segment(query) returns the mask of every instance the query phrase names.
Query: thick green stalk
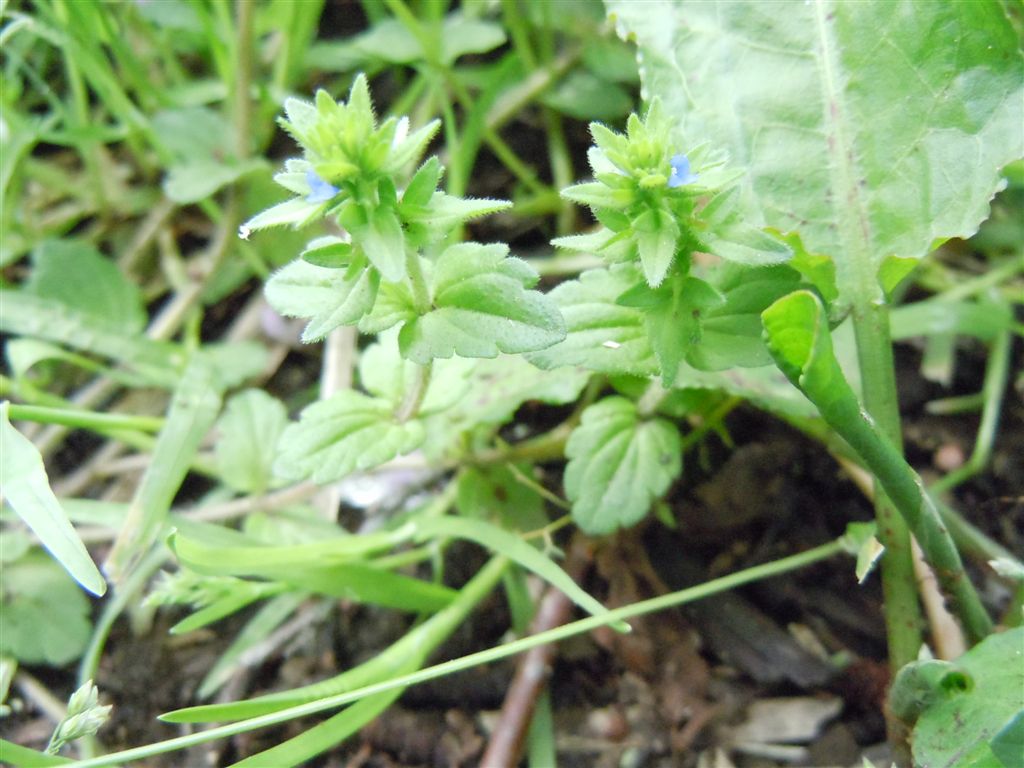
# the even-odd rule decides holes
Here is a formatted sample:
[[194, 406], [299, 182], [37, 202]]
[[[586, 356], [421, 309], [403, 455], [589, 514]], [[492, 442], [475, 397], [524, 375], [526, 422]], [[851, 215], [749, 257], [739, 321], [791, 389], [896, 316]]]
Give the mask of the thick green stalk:
[[[861, 406], [859, 400], [845, 379], [833, 352], [823, 306], [817, 296], [809, 291], [798, 291], [777, 301], [762, 314], [768, 346], [776, 362], [790, 380], [801, 389], [816, 406], [824, 419], [853, 449], [871, 471], [916, 537], [945, 591], [956, 603], [955, 607], [971, 640], [978, 641], [991, 632], [991, 621], [964, 570], [956, 547], [917, 475], [904, 459], [901, 451]], [[887, 618], [896, 621], [899, 617], [887, 613]]]
[[957, 550], [934, 505], [915, 474], [906, 463], [901, 452], [876, 425], [856, 408], [844, 409], [835, 414], [822, 413], [826, 419], [862, 457], [916, 535], [929, 563], [935, 568], [938, 579], [948, 594], [952, 596], [967, 633], [974, 642], [980, 641], [992, 631], [992, 623], [965, 572]]
[[[881, 571], [890, 665], [895, 670], [916, 659], [922, 642], [921, 628], [923, 623], [912, 556], [910, 529], [876, 479], [875, 512], [878, 539], [885, 548]], [[868, 300], [854, 304], [853, 320], [865, 408], [894, 446], [901, 445], [901, 432], [887, 306], [879, 301]]]

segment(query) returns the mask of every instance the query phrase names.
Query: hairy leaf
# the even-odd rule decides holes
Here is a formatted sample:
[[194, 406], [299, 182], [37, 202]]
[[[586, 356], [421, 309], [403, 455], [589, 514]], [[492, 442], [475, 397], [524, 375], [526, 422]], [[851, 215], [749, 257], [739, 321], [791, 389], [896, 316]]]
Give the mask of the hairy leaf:
[[291, 424], [282, 435], [275, 470], [283, 477], [297, 479], [307, 477], [320, 484], [339, 479], [355, 471], [380, 465], [399, 455], [412, 451], [423, 441], [423, 426], [417, 421], [399, 423], [394, 420], [392, 404], [385, 400], [370, 397], [347, 389], [304, 409], [299, 422]]
[[357, 324], [373, 307], [379, 284], [379, 274], [368, 266], [365, 258], [356, 256], [345, 268], [331, 268], [315, 265], [304, 259], [297, 259], [276, 272], [266, 283], [265, 291], [268, 302], [284, 316], [311, 318], [302, 335], [303, 341], [312, 342], [322, 338], [337, 326]]
[[701, 342], [704, 313], [724, 302], [723, 297], [705, 281], [677, 273], [655, 290], [642, 283], [619, 297], [618, 304], [636, 307], [643, 312], [651, 345], [659, 361], [663, 386], [671, 387], [675, 380], [680, 362]]
[[567, 334], [565, 340], [543, 351], [529, 355], [527, 359], [542, 368], [552, 368], [569, 365], [578, 365], [597, 372], [654, 375], [659, 369], [649, 342], [642, 311], [616, 304], [618, 298], [643, 279], [633, 265], [618, 265], [607, 269], [590, 270], [580, 275], [579, 279], [563, 283], [548, 294], [561, 311], [565, 319]]
[[399, 341], [403, 355], [415, 362], [424, 364], [435, 358], [446, 358], [456, 354], [465, 357], [494, 357], [500, 352], [510, 353], [534, 351], [550, 346], [564, 338], [565, 330], [562, 316], [549, 298], [528, 288], [537, 282], [537, 274], [522, 260], [506, 257], [507, 247], [502, 244], [488, 245], [465, 243], [447, 248], [438, 259], [432, 280], [433, 310], [407, 323], [400, 332]]
[[663, 419], [641, 419], [633, 401], [611, 395], [584, 410], [580, 426], [572, 433], [566, 446], [567, 465], [564, 480], [567, 495], [573, 503], [573, 519], [588, 534], [606, 534], [634, 524], [644, 517], [655, 499], [664, 494], [682, 469], [680, 436], [675, 425]]

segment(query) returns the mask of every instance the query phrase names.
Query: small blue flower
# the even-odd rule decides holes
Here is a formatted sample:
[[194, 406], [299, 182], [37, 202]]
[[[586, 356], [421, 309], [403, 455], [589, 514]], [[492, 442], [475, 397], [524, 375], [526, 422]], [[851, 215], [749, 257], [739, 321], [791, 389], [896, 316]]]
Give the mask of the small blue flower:
[[327, 202], [334, 198], [341, 190], [320, 178], [314, 170], [311, 169], [306, 172], [306, 180], [311, 190], [311, 194], [306, 197], [306, 202], [315, 204]]
[[673, 156], [670, 163], [671, 167], [671, 171], [668, 183], [668, 188], [674, 188], [695, 182], [698, 178], [697, 174], [691, 173], [690, 166], [690, 162], [686, 155], [682, 154], [678, 154]]

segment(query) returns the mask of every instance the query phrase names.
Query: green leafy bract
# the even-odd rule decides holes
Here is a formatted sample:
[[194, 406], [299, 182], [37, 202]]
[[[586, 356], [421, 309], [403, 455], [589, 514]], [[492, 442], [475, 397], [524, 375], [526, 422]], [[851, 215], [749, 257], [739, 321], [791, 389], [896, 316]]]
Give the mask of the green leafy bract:
[[346, 266], [337, 268], [318, 266], [303, 258], [294, 261], [272, 275], [265, 287], [266, 297], [271, 306], [284, 316], [311, 318], [302, 335], [303, 342], [312, 342], [322, 338], [335, 328], [344, 325], [354, 325], [373, 309], [379, 285], [379, 274], [369, 267], [366, 258], [356, 252]]
[[678, 430], [672, 423], [660, 418], [642, 419], [634, 403], [622, 397], [612, 395], [585, 409], [579, 427], [572, 433], [566, 446], [567, 465], [564, 480], [566, 492], [572, 503], [573, 518], [586, 533], [597, 535], [610, 533], [618, 528], [633, 525], [645, 516], [654, 500], [665, 492], [681, 471], [681, 444]]
[[661, 370], [662, 383], [666, 387], [671, 387], [675, 381], [680, 363], [702, 339], [702, 315], [711, 309], [724, 303], [723, 297], [704, 280], [676, 273], [656, 289], [650, 288], [647, 283], [640, 283], [619, 297], [618, 304], [635, 307], [642, 310], [651, 345], [658, 359]]
[[937, 239], [971, 235], [986, 216], [990, 197], [1000, 187], [1000, 167], [1024, 154], [1022, 58], [1013, 28], [999, 3], [921, 3], [874, 0], [853, 3], [821, 0], [788, 6], [786, 13], [760, 2], [701, 3], [663, 2], [652, 4], [610, 0], [606, 4], [620, 26], [641, 48], [641, 78], [649, 98], [659, 98], [674, 117], [674, 135], [687, 141], [711, 141], [727, 150], [736, 166], [747, 167], [741, 198], [746, 221], [766, 223], [783, 232], [798, 228], [807, 250], [836, 258], [838, 286], [847, 291], [857, 270], [871, 269], [872, 278], [887, 255], [921, 258]]
[[60, 667], [79, 657], [86, 647], [92, 630], [89, 618], [90, 605], [88, 600], [65, 573], [43, 554], [28, 554], [14, 563], [5, 563], [3, 567], [3, 593], [0, 608], [0, 653], [11, 655], [25, 663], [44, 663]]
[[455, 354], [465, 357], [495, 357], [499, 352], [512, 353], [539, 350], [561, 341], [566, 335], [561, 314], [548, 297], [528, 289], [538, 281], [536, 273], [522, 260], [507, 257], [507, 246], [500, 244], [465, 243], [445, 249], [436, 263], [432, 280], [433, 310], [406, 323], [398, 337], [403, 356], [422, 365], [435, 358], [447, 358]]
[[279, 454], [274, 470], [284, 478], [309, 478], [318, 483], [324, 483], [339, 479], [356, 470], [367, 469], [384, 463], [398, 455], [412, 451], [423, 441], [424, 433], [421, 423], [415, 420], [399, 423], [394, 418], [391, 402], [349, 390], [340, 392], [328, 399], [312, 404], [303, 411], [299, 422], [287, 427], [279, 442]]

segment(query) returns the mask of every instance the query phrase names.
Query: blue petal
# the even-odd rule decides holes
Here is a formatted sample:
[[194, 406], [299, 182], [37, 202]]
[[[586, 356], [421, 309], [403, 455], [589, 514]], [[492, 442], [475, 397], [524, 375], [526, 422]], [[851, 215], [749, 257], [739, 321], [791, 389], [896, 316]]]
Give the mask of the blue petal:
[[326, 202], [332, 199], [338, 194], [340, 190], [329, 183], [320, 178], [314, 170], [311, 169], [306, 172], [306, 180], [311, 190], [311, 194], [305, 198], [307, 202], [315, 204]]
[[696, 174], [691, 173], [689, 160], [685, 154], [677, 154], [670, 160], [671, 170], [668, 182], [668, 187], [674, 188], [695, 182], [698, 178]]

